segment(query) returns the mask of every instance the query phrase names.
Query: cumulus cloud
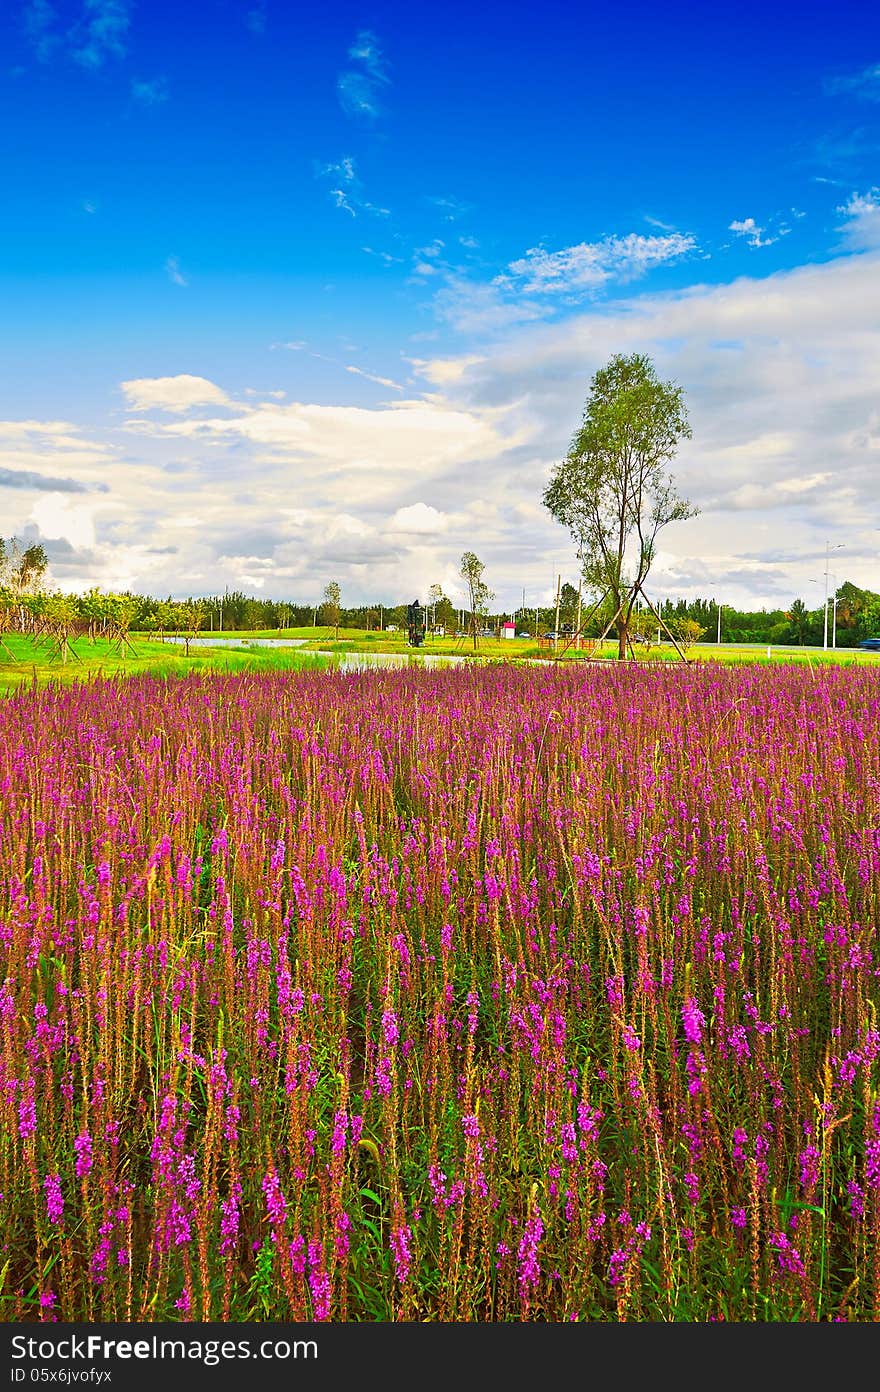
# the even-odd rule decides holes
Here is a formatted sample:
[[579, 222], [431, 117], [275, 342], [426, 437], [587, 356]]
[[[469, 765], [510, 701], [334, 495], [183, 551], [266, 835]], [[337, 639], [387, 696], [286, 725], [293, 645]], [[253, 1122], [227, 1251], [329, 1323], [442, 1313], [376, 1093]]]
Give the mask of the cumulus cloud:
[[[175, 422], [135, 422], [138, 432], [215, 444], [249, 443], [263, 460], [315, 460], [341, 471], [353, 487], [356, 476], [367, 476], [371, 487], [392, 486], [397, 478], [464, 462], [494, 458], [521, 440], [521, 434], [501, 428], [492, 411], [465, 411], [435, 401], [407, 400], [372, 409], [304, 403], [278, 404], [272, 401], [240, 408], [237, 414], [222, 418], [191, 418]], [[165, 392], [164, 401], [179, 400], [174, 378], [150, 380], [147, 390]], [[188, 407], [164, 405], [162, 409], [184, 412]], [[142, 391], [135, 395], [144, 410]], [[143, 386], [127, 383], [122, 389]]]
[[34, 523], [44, 538], [65, 540], [75, 549], [90, 548], [94, 546], [95, 536], [95, 509], [101, 504], [83, 503], [73, 503], [64, 494], [53, 492], [39, 499], [32, 508], [29, 520]]
[[447, 529], [448, 519], [444, 513], [433, 507], [422, 502], [418, 502], [409, 506], [397, 509], [390, 520], [391, 531], [422, 535], [431, 535], [443, 532]]
[[231, 405], [230, 400], [224, 391], [206, 378], [188, 374], [180, 374], [173, 376], [154, 378], [133, 379], [120, 383], [129, 408], [136, 411], [159, 410], [176, 413], [186, 412], [194, 407], [210, 405]]

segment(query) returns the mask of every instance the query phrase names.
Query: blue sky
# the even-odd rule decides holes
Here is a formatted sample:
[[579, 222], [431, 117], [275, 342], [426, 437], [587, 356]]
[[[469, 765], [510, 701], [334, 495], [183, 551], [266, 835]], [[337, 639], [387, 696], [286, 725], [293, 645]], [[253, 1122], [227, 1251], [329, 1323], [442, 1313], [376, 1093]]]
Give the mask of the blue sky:
[[119, 0], [30, 0], [5, 6], [0, 24], [3, 209], [0, 215], [0, 532], [43, 539], [57, 585], [189, 594], [233, 588], [310, 602], [335, 578], [347, 603], [399, 599], [439, 581], [456, 598], [460, 553], [476, 549], [501, 605], [543, 599], [576, 569], [570, 540], [539, 504], [544, 482], [577, 425], [593, 372], [615, 352], [645, 351], [684, 391], [694, 431], [674, 470], [700, 515], [665, 532], [653, 580], [656, 595], [708, 595], [733, 604], [820, 603], [827, 546], [835, 546], [836, 575], [880, 590], [877, 469], [880, 444], [880, 22], [862, 2], [815, 13], [795, 5], [573, 7], [568, 4], [423, 7], [337, 4], [315, 14], [272, 0], [195, 0], [187, 6]]

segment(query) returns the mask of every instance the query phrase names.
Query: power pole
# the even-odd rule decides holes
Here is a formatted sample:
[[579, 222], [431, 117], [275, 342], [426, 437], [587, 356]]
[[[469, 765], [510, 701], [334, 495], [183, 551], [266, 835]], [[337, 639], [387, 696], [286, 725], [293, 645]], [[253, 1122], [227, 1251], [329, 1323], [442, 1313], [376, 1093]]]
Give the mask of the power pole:
[[557, 575], [557, 586], [555, 616], [554, 637], [554, 655], [557, 651], [558, 645], [559, 616], [560, 612], [561, 584], [561, 575]]

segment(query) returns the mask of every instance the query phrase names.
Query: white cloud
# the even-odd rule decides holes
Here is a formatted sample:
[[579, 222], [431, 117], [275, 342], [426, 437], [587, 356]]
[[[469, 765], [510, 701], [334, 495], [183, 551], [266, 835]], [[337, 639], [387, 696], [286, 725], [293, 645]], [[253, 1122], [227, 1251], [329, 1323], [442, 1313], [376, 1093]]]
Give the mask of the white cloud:
[[447, 529], [448, 519], [444, 513], [433, 507], [422, 502], [419, 502], [397, 510], [391, 518], [389, 524], [392, 531], [410, 534], [429, 535], [441, 533]]
[[102, 507], [101, 503], [72, 502], [66, 494], [50, 493], [39, 498], [32, 508], [29, 519], [38, 527], [41, 535], [48, 539], [63, 539], [76, 549], [94, 546], [95, 536], [94, 522], [96, 509]]
[[175, 376], [153, 378], [133, 379], [120, 383], [121, 389], [126, 397], [129, 408], [136, 411], [159, 410], [176, 413], [186, 412], [194, 407], [208, 405], [228, 405], [232, 404], [223, 390], [205, 378], [187, 374], [179, 374]]
[[182, 272], [178, 258], [174, 256], [169, 256], [166, 260], [165, 265], [165, 269], [169, 279], [175, 284], [182, 287], [187, 286], [189, 282]]
[[[735, 232], [738, 237], [745, 237], [750, 247], [763, 247], [772, 246], [774, 242], [778, 242], [780, 237], [786, 237], [791, 230], [785, 223], [779, 223], [772, 236], [756, 223], [754, 218], [748, 217], [738, 221], [731, 222], [728, 227], [728, 232]], [[795, 212], [795, 217], [803, 217], [802, 213]]]
[[524, 257], [509, 264], [509, 273], [518, 283], [518, 289], [525, 294], [575, 294], [596, 289], [610, 281], [628, 281], [644, 275], [652, 267], [680, 258], [696, 248], [695, 238], [675, 232], [664, 236], [645, 236], [633, 233], [622, 236], [607, 237], [596, 243], [583, 243], [550, 253], [544, 247], [531, 248]]
[[371, 31], [361, 30], [348, 51], [348, 57], [358, 66], [340, 73], [337, 82], [337, 93], [343, 111], [349, 115], [374, 119], [381, 113], [379, 90], [389, 82], [386, 61], [376, 37]]
[[485, 360], [481, 355], [461, 355], [453, 358], [432, 360], [413, 358], [408, 360], [419, 376], [435, 385], [443, 386], [461, 379], [470, 367]]
[[[272, 403], [241, 407], [239, 414], [224, 418], [197, 418], [165, 423], [141, 421], [133, 424], [139, 433], [216, 443], [246, 441], [262, 451], [262, 458], [312, 459], [333, 465], [351, 475], [366, 472], [385, 477], [494, 457], [523, 440], [522, 431], [504, 432], [496, 423], [496, 413], [489, 411], [467, 411], [428, 401], [409, 400], [374, 409], [294, 403], [285, 406]], [[162, 410], [186, 411], [172, 378], [149, 381], [150, 401], [163, 394], [158, 384], [167, 382]], [[143, 392], [138, 394], [141, 409], [145, 409]]]
[[852, 193], [847, 202], [837, 207], [837, 212], [843, 215], [846, 220], [841, 229], [843, 236], [843, 243], [846, 248], [855, 251], [869, 250], [880, 247], [880, 188], [875, 186], [864, 193]]
[[354, 365], [346, 365], [345, 370], [351, 374], [360, 376], [379, 385], [398, 391], [404, 391], [403, 387], [392, 379], [373, 374]]

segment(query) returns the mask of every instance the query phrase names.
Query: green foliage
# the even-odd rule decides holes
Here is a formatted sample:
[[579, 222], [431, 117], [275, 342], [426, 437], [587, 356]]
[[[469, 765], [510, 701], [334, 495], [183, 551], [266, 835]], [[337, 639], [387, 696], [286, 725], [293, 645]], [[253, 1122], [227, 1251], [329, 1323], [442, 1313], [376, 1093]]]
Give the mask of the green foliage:
[[334, 628], [337, 638], [340, 623], [341, 609], [341, 588], [338, 582], [332, 581], [325, 586], [322, 608], [322, 614], [326, 623]]
[[670, 623], [670, 628], [681, 650], [687, 653], [705, 635], [706, 629], [694, 619], [687, 617], [677, 617]]

